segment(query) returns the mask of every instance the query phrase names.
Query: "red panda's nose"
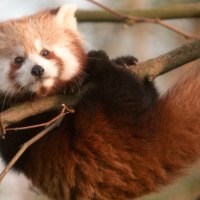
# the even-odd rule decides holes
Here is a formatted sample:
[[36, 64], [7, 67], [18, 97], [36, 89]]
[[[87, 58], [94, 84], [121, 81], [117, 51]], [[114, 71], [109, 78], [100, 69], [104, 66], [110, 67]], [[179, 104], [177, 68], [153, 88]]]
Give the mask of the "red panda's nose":
[[44, 72], [44, 68], [42, 66], [38, 65], [34, 65], [31, 71], [31, 73], [33, 76], [40, 77], [42, 76]]

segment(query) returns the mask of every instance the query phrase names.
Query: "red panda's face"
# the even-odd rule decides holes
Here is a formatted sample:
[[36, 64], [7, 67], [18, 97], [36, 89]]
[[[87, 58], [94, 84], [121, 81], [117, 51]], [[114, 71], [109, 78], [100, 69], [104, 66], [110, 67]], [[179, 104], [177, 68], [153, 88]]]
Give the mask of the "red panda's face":
[[43, 11], [31, 16], [25, 17], [18, 20], [13, 20], [0, 24], [0, 93], [6, 95], [14, 96], [23, 93], [35, 94], [39, 96], [51, 94], [54, 91], [71, 81], [73, 81], [73, 78], [80, 75], [85, 60], [85, 56], [77, 29], [76, 28], [76, 20], [74, 16], [75, 7], [69, 6], [64, 6], [59, 9], [52, 11]]

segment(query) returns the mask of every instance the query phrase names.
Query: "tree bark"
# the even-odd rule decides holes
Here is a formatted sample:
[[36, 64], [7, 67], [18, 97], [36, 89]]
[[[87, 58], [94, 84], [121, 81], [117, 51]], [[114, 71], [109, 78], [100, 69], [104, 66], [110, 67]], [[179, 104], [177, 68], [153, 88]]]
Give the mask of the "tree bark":
[[189, 43], [183, 46], [155, 58], [145, 61], [136, 66], [134, 66], [130, 67], [130, 71], [134, 72], [134, 73], [138, 74], [139, 77], [148, 77], [152, 80], [158, 76], [181, 66], [185, 64], [200, 58], [200, 40]]

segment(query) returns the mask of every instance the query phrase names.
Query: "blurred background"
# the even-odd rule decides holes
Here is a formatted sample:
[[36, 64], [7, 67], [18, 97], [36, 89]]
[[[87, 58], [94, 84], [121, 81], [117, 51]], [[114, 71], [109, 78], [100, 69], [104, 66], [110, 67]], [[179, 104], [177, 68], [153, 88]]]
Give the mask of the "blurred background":
[[[125, 26], [124, 24], [104, 23], [80, 23], [79, 28], [85, 41], [85, 47], [87, 50], [94, 49], [105, 49], [111, 57], [130, 54], [136, 56], [141, 62], [167, 52], [184, 44], [185, 43], [190, 42], [179, 35], [158, 25], [150, 24], [136, 24], [133, 26]], [[39, 10], [43, 9], [56, 7], [65, 3], [76, 3], [80, 9], [100, 9], [84, 0], [34, 0], [30, 1], [24, 0], [0, 0], [0, 21], [19, 17], [24, 15], [33, 13]], [[198, 200], [200, 196], [200, 176], [199, 163], [190, 170], [189, 175], [179, 180], [170, 187], [163, 189], [161, 193], [143, 197], [142, 200]], [[32, 187], [28, 180], [22, 175], [10, 172], [4, 179], [0, 187], [0, 200], [47, 200], [47, 198], [40, 194], [36, 189]], [[98, 0], [101, 2], [113, 8], [146, 8], [169, 5], [169, 4], [199, 2], [200, 1], [184, 0], [118, 0]], [[159, 77], [155, 81], [156, 85], [162, 95], [181, 75], [187, 71], [190, 66], [198, 64], [196, 60], [195, 62], [175, 70], [169, 73]], [[177, 20], [165, 20], [169, 23], [191, 33], [200, 34], [200, 19], [179, 19]], [[4, 168], [1, 160], [0, 159], [0, 169]]]

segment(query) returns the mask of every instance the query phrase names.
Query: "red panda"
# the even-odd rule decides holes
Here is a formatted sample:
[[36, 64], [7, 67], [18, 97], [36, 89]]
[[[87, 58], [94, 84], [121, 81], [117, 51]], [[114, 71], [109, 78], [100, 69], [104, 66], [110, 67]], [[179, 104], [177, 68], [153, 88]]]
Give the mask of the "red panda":
[[[11, 102], [24, 100], [24, 96], [30, 96], [30, 99], [39, 98], [44, 95], [50, 95], [64, 93], [66, 89], [72, 87], [74, 79], [83, 83], [89, 80], [95, 85], [82, 97], [75, 107], [76, 113], [66, 116], [60, 127], [54, 130], [29, 148], [15, 164], [14, 169], [24, 173], [32, 182], [38, 188], [52, 199], [61, 200], [128, 200], [158, 190], [160, 186], [168, 184], [176, 177], [180, 175], [200, 157], [200, 105], [199, 101], [200, 93], [200, 68], [196, 69], [180, 81], [164, 97], [159, 99], [155, 87], [146, 80], [141, 80], [120, 65], [133, 63], [135, 59], [130, 57], [112, 60], [103, 51], [92, 51], [86, 55], [83, 49], [80, 37], [76, 27], [73, 7], [64, 6], [57, 10], [40, 12], [34, 15], [0, 24], [0, 65], [1, 71], [0, 90], [6, 104], [6, 96], [10, 96]], [[38, 133], [41, 129], [33, 130], [24, 130], [17, 134], [13, 132], [7, 132], [5, 140], [0, 140], [0, 151], [5, 163], [9, 162], [23, 143]], [[21, 122], [21, 124], [40, 123], [52, 117], [55, 113], [44, 113]], [[86, 79], [84, 77], [86, 73], [88, 75]]]
[[30, 17], [25, 17], [18, 20], [13, 20], [1, 23], [0, 26], [0, 68], [2, 76], [0, 80], [1, 92], [4, 96], [14, 97], [21, 96], [26, 96], [34, 95], [39, 96], [49, 94], [57, 93], [57, 88], [60, 88], [68, 82], [76, 81], [75, 77], [79, 77], [77, 75], [82, 73], [82, 69], [86, 60], [86, 56], [82, 45], [82, 41], [80, 35], [77, 30], [74, 14], [76, 7], [72, 5], [66, 5], [59, 9], [61, 10], [42, 11]]

